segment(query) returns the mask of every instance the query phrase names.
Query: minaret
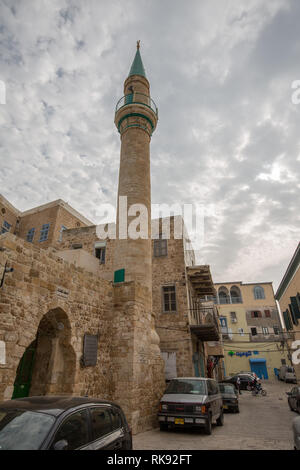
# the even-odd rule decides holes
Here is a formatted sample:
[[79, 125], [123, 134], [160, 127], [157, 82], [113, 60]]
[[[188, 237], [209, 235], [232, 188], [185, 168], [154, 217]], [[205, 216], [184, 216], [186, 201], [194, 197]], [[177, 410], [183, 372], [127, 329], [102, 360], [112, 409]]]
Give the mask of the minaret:
[[[152, 134], [156, 127], [158, 117], [157, 108], [150, 96], [150, 86], [146, 76], [140, 53], [140, 45], [138, 40], [136, 53], [128, 76], [124, 84], [124, 95], [119, 101], [116, 107], [115, 124], [121, 136], [121, 149], [118, 194], [117, 224], [117, 236], [114, 260], [114, 272], [125, 269], [125, 282], [134, 280], [147, 287], [151, 294], [152, 272], [151, 231], [151, 195], [150, 172], [150, 142]], [[146, 232], [147, 239], [133, 239], [129, 237], [125, 240], [121, 237], [126, 237], [130, 223], [139, 217], [139, 213], [126, 217], [126, 213], [133, 204], [141, 204], [147, 209]], [[127, 208], [124, 198], [120, 199], [123, 195], [127, 197]], [[119, 227], [123, 233], [119, 238]], [[139, 231], [141, 227], [136, 230]]]
[[[120, 404], [125, 412], [134, 433], [149, 429], [156, 424], [158, 404], [165, 387], [164, 370], [164, 362], [160, 355], [159, 338], [155, 330], [155, 322], [152, 310], [152, 266], [151, 233], [151, 196], [150, 173], [150, 141], [158, 119], [157, 109], [150, 97], [150, 89], [140, 54], [138, 41], [136, 54], [128, 76], [124, 84], [124, 96], [119, 101], [116, 108], [115, 123], [121, 136], [121, 149], [118, 193], [117, 230], [114, 253], [113, 307], [110, 312], [111, 322], [110, 326], [112, 338], [111, 347], [111, 375], [112, 399]], [[136, 209], [146, 208], [147, 213], [143, 223], [145, 229], [144, 238], [131, 237], [126, 234], [139, 218], [139, 214], [130, 213], [130, 208], [136, 204]], [[127, 219], [127, 209], [130, 214]], [[127, 208], [125, 203], [127, 197]]]

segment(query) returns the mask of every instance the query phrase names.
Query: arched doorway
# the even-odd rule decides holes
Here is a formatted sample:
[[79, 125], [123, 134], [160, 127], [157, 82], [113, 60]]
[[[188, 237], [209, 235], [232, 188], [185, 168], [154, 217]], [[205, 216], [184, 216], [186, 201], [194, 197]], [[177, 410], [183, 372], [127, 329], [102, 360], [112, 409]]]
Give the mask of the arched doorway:
[[17, 371], [14, 389], [13, 398], [17, 398], [31, 396], [73, 394], [76, 363], [76, 356], [71, 343], [71, 327], [66, 313], [59, 307], [48, 312], [41, 320], [37, 331], [37, 335], [35, 340], [26, 350], [21, 360]]

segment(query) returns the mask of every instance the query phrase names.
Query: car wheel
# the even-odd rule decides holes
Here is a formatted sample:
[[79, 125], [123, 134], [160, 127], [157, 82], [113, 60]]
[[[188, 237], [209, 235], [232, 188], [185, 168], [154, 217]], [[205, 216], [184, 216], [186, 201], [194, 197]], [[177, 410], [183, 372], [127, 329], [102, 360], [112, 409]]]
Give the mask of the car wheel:
[[168, 429], [168, 424], [164, 423], [160, 423], [160, 431], [167, 431]]
[[235, 412], [238, 413], [240, 412], [239, 407], [236, 407]]
[[216, 421], [217, 426], [223, 426], [224, 424], [224, 416], [223, 411], [222, 409], [219, 417]]
[[263, 395], [261, 396], [266, 396], [267, 394], [266, 390], [262, 390], [261, 394]]
[[212, 425], [211, 416], [209, 413], [208, 418], [206, 422], [205, 429], [204, 427], [205, 434], [210, 435], [212, 434]]

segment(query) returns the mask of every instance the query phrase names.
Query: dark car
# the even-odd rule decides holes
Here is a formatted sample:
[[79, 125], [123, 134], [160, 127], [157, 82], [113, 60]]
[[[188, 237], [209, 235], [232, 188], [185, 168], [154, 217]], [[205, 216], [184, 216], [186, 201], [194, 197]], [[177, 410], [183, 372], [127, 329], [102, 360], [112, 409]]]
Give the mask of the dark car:
[[226, 378], [221, 381], [224, 383], [232, 383], [237, 389], [237, 379], [239, 376], [240, 380], [240, 389], [243, 390], [247, 390], [249, 389], [249, 385], [254, 381], [254, 377], [252, 374], [248, 374], [244, 373], [242, 374], [240, 373]]
[[103, 400], [81, 397], [55, 396], [40, 396], [11, 400], [0, 403], [0, 450], [36, 450], [40, 449], [69, 450], [85, 449], [90, 450], [101, 450], [132, 449], [132, 434], [122, 410], [117, 404]]
[[294, 442], [294, 449], [296, 450], [300, 450], [300, 417], [296, 417], [293, 421], [292, 428], [293, 428]]
[[300, 387], [298, 386], [291, 388], [291, 391], [285, 393], [288, 395], [288, 402], [289, 406], [292, 411], [297, 411], [300, 415]]
[[223, 401], [223, 409], [227, 411], [239, 412], [239, 404], [237, 391], [234, 385], [235, 384], [227, 383], [219, 383], [219, 388], [222, 395]]
[[178, 428], [191, 427], [203, 427], [206, 434], [212, 434], [212, 422], [215, 421], [218, 426], [222, 426], [224, 422], [222, 396], [216, 381], [208, 378], [185, 377], [170, 380], [167, 389], [160, 402], [160, 407], [158, 415], [161, 430], [168, 430], [169, 426]]

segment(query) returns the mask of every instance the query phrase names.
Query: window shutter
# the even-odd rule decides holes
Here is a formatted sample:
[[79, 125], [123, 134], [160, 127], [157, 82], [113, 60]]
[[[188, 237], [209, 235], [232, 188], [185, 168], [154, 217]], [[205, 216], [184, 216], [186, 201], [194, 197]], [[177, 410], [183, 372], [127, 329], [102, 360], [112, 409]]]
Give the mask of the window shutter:
[[265, 310], [265, 316], [267, 317], [271, 317], [270, 310]]
[[251, 311], [251, 317], [254, 318], [254, 311]]
[[300, 304], [298, 304], [297, 297], [295, 297], [297, 296], [289, 298], [291, 299], [291, 303], [292, 311], [295, 319], [295, 323], [297, 326], [298, 322], [298, 319], [300, 319]]
[[259, 310], [258, 312], [258, 317], [261, 318], [262, 316], [262, 314]]

